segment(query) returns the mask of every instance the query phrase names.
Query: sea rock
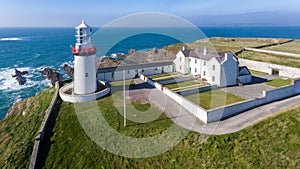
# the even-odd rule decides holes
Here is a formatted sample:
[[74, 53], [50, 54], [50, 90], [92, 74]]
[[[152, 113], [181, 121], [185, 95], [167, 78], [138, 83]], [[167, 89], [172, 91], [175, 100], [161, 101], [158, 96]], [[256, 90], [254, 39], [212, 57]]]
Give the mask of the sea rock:
[[15, 77], [19, 84], [20, 85], [24, 85], [26, 82], [26, 78], [22, 76], [28, 74], [28, 71], [20, 71], [16, 69], [15, 70], [15, 75], [12, 75], [12, 77]]
[[62, 81], [62, 79], [61, 74], [56, 70], [48, 67], [46, 68], [45, 68], [41, 71], [40, 72], [44, 75], [45, 75], [48, 80], [50, 81], [53, 86], [54, 86], [57, 81]]
[[62, 67], [65, 72], [71, 77], [75, 76], [74, 75], [74, 69], [70, 66], [68, 64], [64, 64]]

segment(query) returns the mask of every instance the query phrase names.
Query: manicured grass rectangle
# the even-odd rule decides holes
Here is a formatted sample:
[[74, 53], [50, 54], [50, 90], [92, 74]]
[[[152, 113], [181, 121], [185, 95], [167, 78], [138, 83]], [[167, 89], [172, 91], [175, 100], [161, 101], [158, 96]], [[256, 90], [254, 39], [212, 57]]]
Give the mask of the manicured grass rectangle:
[[161, 74], [153, 75], [149, 76], [149, 78], [153, 79], [167, 77], [176, 75], [176, 73], [165, 73]]
[[170, 88], [168, 89], [173, 89], [183, 87], [194, 85], [195, 85], [199, 84], [200, 86], [200, 83], [194, 80], [189, 80], [191, 81], [186, 81], [178, 83], [174, 83], [165, 85], [165, 87]]
[[208, 110], [213, 108], [222, 107], [222, 106], [238, 102], [243, 101], [244, 99], [234, 95], [217, 89], [218, 90], [213, 90], [191, 95], [185, 97], [197, 104], [203, 108]]
[[267, 74], [267, 73], [259, 71], [253, 70], [248, 70], [250, 71], [252, 75], [263, 75]]
[[275, 87], [281, 87], [289, 85], [291, 85], [292, 81], [293, 80], [286, 78], [288, 79], [278, 78], [276, 79], [270, 80], [266, 82], [265, 83], [265, 84]]

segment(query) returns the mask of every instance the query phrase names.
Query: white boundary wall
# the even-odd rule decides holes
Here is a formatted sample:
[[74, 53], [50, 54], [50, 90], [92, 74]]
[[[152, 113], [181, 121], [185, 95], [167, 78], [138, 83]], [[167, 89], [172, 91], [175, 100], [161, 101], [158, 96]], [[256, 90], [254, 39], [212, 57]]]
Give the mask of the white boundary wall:
[[259, 98], [248, 100], [234, 104], [224, 106], [224, 107], [207, 110], [204, 109], [198, 105], [192, 102], [186, 98], [178, 94], [158, 83], [153, 81], [149, 78], [142, 74], [139, 74], [139, 78], [161, 91], [169, 97], [171, 98], [196, 117], [205, 123], [210, 123], [219, 121], [233, 116], [254, 108], [276, 101], [290, 97], [300, 94], [300, 79], [294, 80], [293, 85], [288, 86], [276, 89], [269, 91], [263, 91], [263, 96]]
[[260, 98], [253, 99], [251, 100], [247, 100], [243, 102], [235, 103], [237, 104], [228, 105], [225, 107], [213, 109], [209, 110], [207, 116], [207, 123], [209, 123], [219, 121], [223, 119], [228, 118], [241, 113], [250, 109], [252, 109], [260, 106], [266, 104], [283, 99], [294, 96], [300, 94], [300, 80], [295, 80], [293, 85], [288, 86], [269, 91], [263, 91], [263, 96]]
[[67, 91], [73, 88], [73, 83], [66, 85], [59, 90], [59, 93], [62, 100], [67, 102], [76, 103], [84, 102], [93, 101], [105, 96], [110, 93], [110, 89], [109, 87], [103, 90], [96, 93], [89, 94], [83, 95], [71, 95], [64, 93]]
[[241, 66], [245, 66], [249, 68], [247, 69], [250, 69], [263, 72], [270, 74], [272, 74], [272, 69], [276, 69], [279, 70], [279, 76], [287, 77], [292, 78], [299, 78], [300, 76], [300, 68], [294, 68], [280, 65], [268, 63], [255, 61], [244, 59], [239, 58], [240, 67]]
[[187, 110], [196, 117], [205, 123], [207, 122], [207, 111], [191, 101], [184, 97], [178, 94], [156, 82], [153, 81], [142, 74], [140, 74], [139, 77], [144, 81], [153, 86], [162, 92], [182, 106], [184, 108]]

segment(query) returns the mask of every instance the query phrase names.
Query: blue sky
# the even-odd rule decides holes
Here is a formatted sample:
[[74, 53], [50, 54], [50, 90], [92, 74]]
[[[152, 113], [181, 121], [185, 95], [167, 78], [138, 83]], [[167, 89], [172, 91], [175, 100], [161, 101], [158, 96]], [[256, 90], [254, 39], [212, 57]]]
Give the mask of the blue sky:
[[184, 18], [199, 26], [223, 26], [238, 25], [242, 26], [253, 25], [253, 26], [260, 25], [272, 26], [273, 25], [300, 25], [300, 0], [149, 0], [109, 0], [105, 1], [101, 0], [80, 1], [76, 0], [69, 1], [65, 0], [15, 0], [5, 0], [0, 3], [1, 8], [0, 13], [1, 18], [0, 23], [0, 27], [71, 27], [78, 24], [83, 17], [92, 25], [101, 26], [113, 20], [123, 16], [140, 12], [163, 12], [179, 16]]

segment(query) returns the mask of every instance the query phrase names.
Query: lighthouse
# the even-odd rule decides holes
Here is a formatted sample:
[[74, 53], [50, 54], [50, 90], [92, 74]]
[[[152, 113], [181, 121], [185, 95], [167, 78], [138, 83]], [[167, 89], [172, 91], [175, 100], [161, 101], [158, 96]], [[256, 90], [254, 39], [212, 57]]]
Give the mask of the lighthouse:
[[75, 26], [76, 32], [76, 45], [72, 48], [72, 52], [74, 55], [74, 94], [81, 95], [89, 94], [93, 93], [97, 90], [96, 71], [96, 58], [95, 54], [96, 52], [96, 48], [92, 43], [92, 28], [86, 24], [84, 20], [82, 20], [82, 23], [76, 27]]

